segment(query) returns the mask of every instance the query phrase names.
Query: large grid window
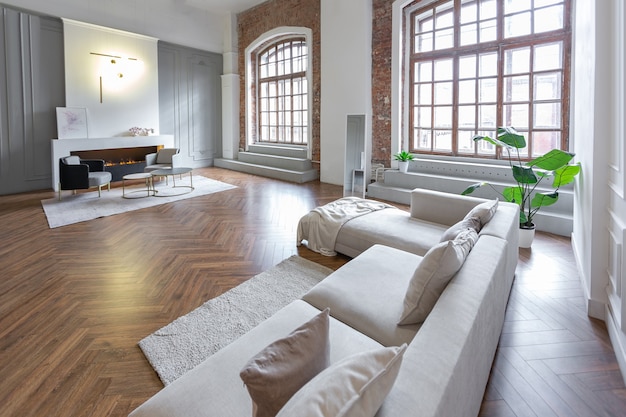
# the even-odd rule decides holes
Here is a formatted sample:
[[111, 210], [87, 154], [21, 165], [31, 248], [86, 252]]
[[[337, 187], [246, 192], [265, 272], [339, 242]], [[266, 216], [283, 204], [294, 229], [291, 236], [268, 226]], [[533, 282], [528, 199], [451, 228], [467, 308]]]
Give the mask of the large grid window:
[[305, 39], [298, 39], [282, 40], [269, 46], [259, 54], [258, 65], [258, 90], [259, 112], [258, 117], [259, 141], [265, 142], [306, 145], [308, 140], [308, 84], [306, 75], [307, 67], [307, 48]]
[[409, 117], [410, 147], [412, 152], [460, 156], [497, 157], [499, 149], [485, 141], [473, 142], [474, 135], [494, 136], [498, 126], [512, 126], [527, 137], [528, 147], [522, 151], [524, 158], [532, 158], [554, 148], [567, 150], [569, 101], [570, 0], [447, 0], [431, 2], [428, 6], [407, 11], [406, 16], [410, 19], [409, 66]]

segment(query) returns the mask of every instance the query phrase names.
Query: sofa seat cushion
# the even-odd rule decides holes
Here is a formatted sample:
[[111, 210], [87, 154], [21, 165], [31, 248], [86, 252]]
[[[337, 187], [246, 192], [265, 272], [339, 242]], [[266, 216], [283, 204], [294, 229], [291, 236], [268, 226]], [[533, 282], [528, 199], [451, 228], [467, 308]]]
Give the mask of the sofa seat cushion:
[[334, 272], [304, 295], [303, 299], [319, 309], [330, 308], [330, 315], [386, 346], [394, 346], [411, 342], [420, 325], [397, 326], [403, 311], [403, 303], [408, 286], [414, 272], [421, 261], [422, 257], [405, 251], [381, 245], [374, 245], [351, 261]]
[[420, 220], [412, 217], [406, 212], [402, 210], [381, 210], [351, 220], [343, 225], [337, 236], [335, 251], [354, 257], [363, 252], [375, 244], [380, 244], [396, 248], [422, 256], [432, 247], [439, 243], [440, 237], [449, 226]]
[[[276, 340], [286, 336], [296, 328], [320, 313], [320, 311], [304, 301], [296, 300], [288, 305], [232, 343], [208, 358], [197, 366], [163, 389], [130, 414], [131, 417], [203, 417], [226, 416], [252, 416], [252, 403], [239, 374], [248, 360], [265, 347]], [[380, 344], [331, 317], [329, 334], [330, 344], [330, 364], [356, 353], [382, 347]]]

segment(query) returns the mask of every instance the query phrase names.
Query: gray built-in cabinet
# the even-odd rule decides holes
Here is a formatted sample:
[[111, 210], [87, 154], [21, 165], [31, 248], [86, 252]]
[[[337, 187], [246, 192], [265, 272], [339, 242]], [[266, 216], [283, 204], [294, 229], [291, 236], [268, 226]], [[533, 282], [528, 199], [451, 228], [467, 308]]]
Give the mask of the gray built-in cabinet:
[[[52, 173], [50, 139], [57, 137], [56, 108], [65, 106], [64, 45], [62, 20], [52, 17], [46, 17], [0, 6], [2, 17], [0, 24], [0, 121], [0, 195], [37, 190], [50, 189]], [[193, 167], [212, 166], [214, 157], [221, 156], [221, 89], [222, 55], [159, 42], [158, 53], [159, 69], [160, 134], [174, 134], [176, 146], [180, 147], [186, 165]]]
[[60, 19], [38, 16], [7, 8], [1, 7], [2, 17], [0, 24], [0, 194], [9, 194], [33, 190], [50, 188], [51, 168], [51, 152], [50, 139], [56, 136], [56, 106], [65, 106], [63, 27]]

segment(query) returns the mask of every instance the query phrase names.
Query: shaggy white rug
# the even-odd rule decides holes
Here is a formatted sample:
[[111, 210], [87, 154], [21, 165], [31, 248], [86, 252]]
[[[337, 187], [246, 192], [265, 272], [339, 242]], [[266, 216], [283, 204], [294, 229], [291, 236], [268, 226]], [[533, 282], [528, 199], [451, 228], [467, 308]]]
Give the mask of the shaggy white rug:
[[[145, 190], [145, 186], [139, 181], [134, 181], [126, 186], [126, 193], [133, 197], [133, 198], [122, 198], [122, 187], [113, 188], [109, 191], [104, 189], [98, 198], [98, 191], [79, 193], [75, 195], [68, 191], [63, 192], [60, 202], [57, 197], [40, 201], [47, 217], [50, 229], [71, 224], [90, 220], [176, 201], [214, 193], [235, 188], [236, 186], [201, 176], [194, 175], [192, 179], [194, 188], [190, 193], [160, 197], [153, 196], [142, 198], [134, 198], [143, 194], [140, 190]], [[160, 181], [155, 184], [155, 188], [162, 191], [162, 195], [171, 191], [171, 178], [167, 186], [164, 181]], [[190, 179], [188, 175], [176, 180], [176, 185], [189, 185]]]
[[264, 272], [255, 276], [238, 286], [211, 300], [140, 341], [139, 346], [165, 385], [169, 384], [211, 355], [241, 336], [290, 302], [302, 296], [313, 286], [330, 274], [333, 270], [295, 255]]

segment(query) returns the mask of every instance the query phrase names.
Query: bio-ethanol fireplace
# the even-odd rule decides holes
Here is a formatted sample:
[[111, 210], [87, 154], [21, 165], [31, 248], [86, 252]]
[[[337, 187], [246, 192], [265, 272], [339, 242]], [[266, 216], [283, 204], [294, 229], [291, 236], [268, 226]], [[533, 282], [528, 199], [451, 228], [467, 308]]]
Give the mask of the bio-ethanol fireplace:
[[105, 161], [105, 170], [111, 172], [112, 176], [112, 181], [121, 181], [123, 176], [132, 173], [142, 172], [145, 167], [145, 155], [151, 153], [155, 152], [164, 146], [143, 146], [139, 147], [103, 149], [82, 151], [71, 151], [70, 154], [79, 156], [82, 159], [101, 159]]

